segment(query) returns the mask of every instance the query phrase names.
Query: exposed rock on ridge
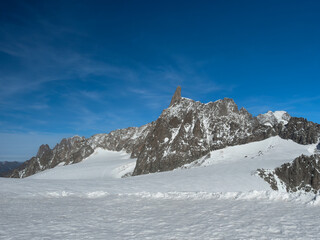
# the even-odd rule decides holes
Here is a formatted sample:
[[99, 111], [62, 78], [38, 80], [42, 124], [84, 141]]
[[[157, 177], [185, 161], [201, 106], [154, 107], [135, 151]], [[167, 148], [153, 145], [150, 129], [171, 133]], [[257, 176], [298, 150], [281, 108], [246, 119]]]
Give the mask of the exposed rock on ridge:
[[178, 86], [171, 100], [169, 107], [176, 103], [177, 102], [181, 99], [181, 88], [182, 87]]
[[131, 156], [138, 159], [133, 175], [137, 175], [161, 171], [171, 170], [198, 159], [206, 155], [211, 151], [225, 147], [263, 140], [272, 136], [278, 135], [283, 138], [292, 140], [301, 144], [317, 143], [320, 133], [320, 125], [301, 118], [294, 118], [284, 112], [270, 112], [254, 117], [244, 108], [239, 109], [233, 100], [228, 98], [205, 104], [181, 97], [181, 87], [178, 86], [168, 108], [164, 110], [156, 121], [140, 127], [132, 127], [118, 130], [105, 134], [97, 134], [87, 139], [78, 136], [63, 140], [52, 149], [47, 145], [41, 145], [36, 156], [27, 161], [12, 173], [9, 177], [26, 177], [49, 168], [53, 168], [59, 164], [65, 165], [79, 162], [93, 153], [95, 149], [99, 147], [105, 149], [116, 151], [126, 150]]
[[278, 124], [281, 123], [285, 125], [286, 124], [287, 124], [291, 117], [287, 112], [283, 111], [276, 111], [274, 112], [270, 111], [266, 112], [268, 113], [258, 115], [257, 118], [260, 123], [264, 125], [273, 127]]
[[97, 134], [87, 139], [83, 137], [75, 136], [71, 138], [64, 139], [52, 149], [47, 145], [41, 145], [36, 156], [25, 162], [19, 167], [7, 175], [9, 177], [21, 178], [29, 176], [41, 171], [55, 167], [59, 164], [66, 165], [80, 162], [81, 161], [92, 154], [96, 148], [100, 147], [101, 148], [115, 151], [119, 151], [123, 150], [131, 154], [132, 157], [137, 157], [140, 149], [143, 144], [145, 137], [153, 126], [153, 122], [138, 128], [134, 127], [113, 131], [108, 134]]
[[319, 153], [314, 155], [308, 156], [302, 155], [294, 160], [293, 162], [284, 164], [274, 170], [257, 169], [259, 176], [263, 178], [267, 182], [268, 182], [273, 190], [285, 190], [288, 192], [295, 192], [299, 190], [302, 190], [307, 192], [311, 191], [316, 192], [320, 189], [320, 157]]
[[193, 161], [208, 154], [210, 151], [226, 147], [265, 139], [278, 133], [277, 128], [273, 128], [262, 124], [243, 108], [239, 110], [237, 106], [232, 99], [227, 98], [205, 104], [185, 98], [181, 98], [179, 102], [170, 106], [168, 109], [164, 110], [156, 122], [155, 127], [146, 138], [144, 146], [137, 160], [137, 163], [133, 175], [137, 175], [161, 171], [168, 171]]
[[284, 139], [290, 139], [300, 144], [305, 144], [303, 145], [317, 143], [320, 136], [320, 125], [316, 123], [314, 123], [303, 118], [290, 117], [289, 123], [279, 129], [279, 136]]

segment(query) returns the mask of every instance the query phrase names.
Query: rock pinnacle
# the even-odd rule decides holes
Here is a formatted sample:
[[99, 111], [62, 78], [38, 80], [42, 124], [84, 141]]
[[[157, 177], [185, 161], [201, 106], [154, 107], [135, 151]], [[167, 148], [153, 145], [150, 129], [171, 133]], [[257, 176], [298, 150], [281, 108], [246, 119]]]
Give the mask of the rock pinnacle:
[[169, 107], [173, 105], [174, 103], [178, 102], [181, 98], [181, 86], [178, 86], [171, 100], [171, 102], [169, 106]]

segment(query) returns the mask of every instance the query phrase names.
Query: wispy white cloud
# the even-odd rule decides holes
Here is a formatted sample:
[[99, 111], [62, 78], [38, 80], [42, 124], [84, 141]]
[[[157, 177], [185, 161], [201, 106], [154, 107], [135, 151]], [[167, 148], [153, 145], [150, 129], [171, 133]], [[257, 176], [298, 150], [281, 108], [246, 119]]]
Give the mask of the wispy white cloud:
[[72, 46], [63, 46], [54, 43], [66, 38], [65, 34], [73, 34], [73, 36], [86, 36], [80, 31], [78, 32], [74, 29], [59, 25], [54, 24], [43, 17], [30, 6], [27, 3], [25, 7], [30, 11], [35, 11], [33, 20], [25, 19], [19, 19], [25, 24], [22, 26], [17, 26], [13, 24], [5, 23], [0, 23], [0, 51], [16, 58], [23, 64], [13, 72], [6, 71], [0, 73], [0, 82], [2, 86], [0, 89], [0, 102], [8, 98], [17, 96], [22, 93], [33, 92], [44, 88], [47, 83], [59, 81], [65, 81], [69, 79], [86, 79], [92, 76], [103, 76], [110, 79], [115, 79], [127, 81], [136, 79], [135, 71], [127, 67], [113, 64], [105, 61], [97, 60], [95, 54], [87, 54], [84, 50], [80, 51]]
[[45, 103], [36, 103], [28, 106], [27, 107], [31, 109], [38, 110], [49, 109], [49, 105]]
[[175, 90], [178, 85], [182, 86], [182, 96], [188, 97], [200, 100], [199, 96], [212, 94], [218, 92], [231, 93], [238, 86], [234, 85], [225, 85], [213, 79], [209, 79], [209, 77], [201, 68], [201, 64], [192, 64], [192, 61], [184, 57], [180, 57], [178, 62], [176, 59], [172, 59], [173, 63], [165, 65], [160, 65], [153, 67], [149, 67], [140, 64], [138, 69], [140, 76], [143, 75], [139, 81], [139, 84], [135, 84], [134, 86], [128, 85], [127, 91], [137, 95], [135, 97], [148, 100], [144, 103], [150, 108], [155, 109], [166, 106], [169, 102]]
[[[8, 71], [0, 73], [0, 83], [4, 83], [0, 89], [0, 108], [3, 112], [3, 116], [22, 119], [26, 118], [29, 122], [36, 121], [41, 125], [50, 124], [45, 119], [44, 115], [53, 116], [66, 113], [65, 120], [61, 117], [57, 119], [61, 122], [65, 121], [65, 125], [77, 131], [84, 129], [98, 130], [109, 129], [113, 126], [131, 126], [136, 124], [127, 119], [136, 118], [134, 109], [127, 108], [117, 109], [112, 105], [113, 101], [121, 102], [122, 98], [129, 100], [135, 98], [140, 99], [141, 108], [145, 108], [150, 111], [160, 111], [168, 105], [177, 85], [182, 85], [184, 95], [190, 97], [225, 90], [230, 88], [212, 80], [207, 83], [208, 79], [205, 73], [198, 75], [202, 63], [197, 63], [185, 57], [173, 57], [165, 64], [153, 63], [141, 63], [129, 58], [130, 64], [125, 64], [126, 61], [112, 61], [102, 57], [100, 52], [92, 51], [87, 51], [65, 41], [66, 45], [56, 44], [64, 40], [66, 35], [85, 41], [89, 37], [79, 29], [70, 28], [61, 24], [57, 25], [50, 21], [30, 5], [26, 3], [26, 8], [32, 13], [33, 19], [25, 19], [21, 16], [16, 16], [21, 22], [26, 24], [21, 27], [8, 24], [0, 26], [0, 51], [8, 54], [22, 63], [22, 67], [13, 72]], [[104, 107], [92, 109], [93, 103]], [[75, 80], [81, 82], [82, 87], [76, 86]], [[41, 117], [35, 117], [34, 113], [42, 112]], [[90, 87], [95, 81], [99, 81], [95, 87]], [[26, 106], [21, 103], [27, 99]], [[10, 129], [22, 130], [15, 127]]]

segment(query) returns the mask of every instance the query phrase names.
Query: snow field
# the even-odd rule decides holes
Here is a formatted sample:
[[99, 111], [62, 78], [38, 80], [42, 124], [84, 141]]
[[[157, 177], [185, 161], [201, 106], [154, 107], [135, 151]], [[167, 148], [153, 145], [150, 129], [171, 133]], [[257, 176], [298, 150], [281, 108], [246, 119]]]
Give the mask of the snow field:
[[320, 207], [281, 201], [277, 202], [263, 199], [253, 200], [211, 199], [186, 199], [144, 198], [137, 196], [104, 195], [97, 198], [84, 198], [73, 196], [57, 197], [34, 197], [0, 198], [1, 209], [0, 228], [0, 239], [7, 239], [317, 239], [318, 234]]
[[302, 154], [311, 155], [314, 151], [315, 145], [304, 146], [278, 137], [274, 137], [261, 141], [211, 152], [210, 157], [201, 159], [173, 171], [123, 178], [122, 176], [133, 171], [136, 161], [123, 152], [112, 152], [98, 148], [95, 153], [80, 163], [66, 166], [59, 166], [24, 179], [10, 179], [0, 178], [0, 239], [317, 239], [319, 230], [320, 197], [312, 194], [300, 193], [291, 194], [272, 191], [267, 183], [255, 174], [257, 168], [272, 169]]

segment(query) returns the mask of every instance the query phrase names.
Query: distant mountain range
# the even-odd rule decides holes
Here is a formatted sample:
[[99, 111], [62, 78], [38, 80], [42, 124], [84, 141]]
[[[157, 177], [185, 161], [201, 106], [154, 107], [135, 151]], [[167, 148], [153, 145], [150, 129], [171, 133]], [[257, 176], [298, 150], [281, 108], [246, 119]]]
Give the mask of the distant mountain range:
[[4, 161], [5, 162], [0, 162], [0, 177], [6, 176], [6, 174], [10, 173], [10, 172], [19, 167], [22, 163], [23, 162], [15, 162], [17, 161], [12, 162]]
[[[320, 125], [301, 118], [292, 117], [286, 112], [282, 111], [270, 112], [254, 117], [244, 108], [239, 109], [234, 101], [228, 98], [204, 104], [190, 99], [181, 97], [181, 88], [178, 87], [172, 98], [169, 107], [163, 111], [157, 120], [140, 127], [132, 127], [113, 131], [108, 134], [98, 134], [86, 139], [87, 138], [77, 136], [63, 140], [52, 149], [47, 145], [41, 145], [36, 155], [11, 172], [10, 177], [21, 178], [29, 176], [41, 171], [61, 165], [65, 165], [77, 163], [94, 153], [95, 149], [100, 148], [116, 151], [125, 151], [131, 154], [131, 158], [137, 158], [136, 165], [132, 175], [137, 175], [165, 171], [169, 171], [204, 157], [209, 157], [211, 151], [231, 146], [239, 145], [262, 140], [275, 136], [285, 139], [290, 139], [297, 143], [305, 145], [318, 143], [320, 135]], [[300, 164], [289, 164], [286, 169], [282, 166], [275, 170], [258, 170], [260, 176], [269, 183], [272, 188], [276, 190], [278, 185], [273, 181], [278, 175], [283, 184], [287, 187], [287, 191], [306, 190], [316, 190], [320, 189], [320, 184], [315, 184], [316, 177], [300, 177], [304, 175], [316, 176], [318, 168], [318, 152], [312, 157], [301, 157], [295, 160]], [[308, 166], [307, 170], [303, 170], [300, 174], [299, 169]]]

